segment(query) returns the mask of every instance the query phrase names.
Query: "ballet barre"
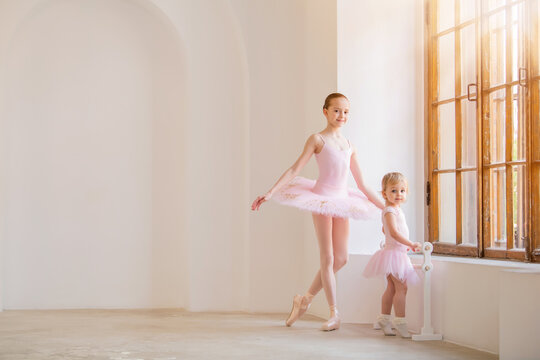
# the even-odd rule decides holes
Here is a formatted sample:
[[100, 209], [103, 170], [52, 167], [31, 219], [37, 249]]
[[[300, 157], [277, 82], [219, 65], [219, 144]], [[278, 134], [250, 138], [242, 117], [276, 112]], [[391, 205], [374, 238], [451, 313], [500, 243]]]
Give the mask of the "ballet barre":
[[423, 264], [414, 265], [415, 268], [419, 268], [424, 272], [423, 287], [423, 304], [424, 312], [423, 316], [424, 324], [421, 330], [420, 334], [413, 334], [412, 339], [416, 341], [438, 340], [442, 340], [442, 334], [435, 334], [432, 326], [431, 325], [431, 274], [433, 267], [431, 256], [433, 249], [433, 245], [429, 242], [425, 242], [422, 244]]

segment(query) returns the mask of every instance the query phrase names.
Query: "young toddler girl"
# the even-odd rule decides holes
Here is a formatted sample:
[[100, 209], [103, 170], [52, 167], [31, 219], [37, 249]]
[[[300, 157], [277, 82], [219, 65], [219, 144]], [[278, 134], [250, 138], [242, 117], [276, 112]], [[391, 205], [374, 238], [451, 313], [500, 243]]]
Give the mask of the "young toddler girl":
[[[387, 286], [381, 300], [381, 314], [377, 321], [385, 335], [396, 335], [392, 330], [392, 323], [399, 335], [405, 338], [410, 338], [405, 317], [405, 312], [407, 285], [417, 281], [418, 277], [407, 254], [407, 249], [420, 250], [422, 244], [409, 241], [409, 231], [400, 205], [405, 202], [408, 191], [407, 181], [401, 173], [394, 172], [384, 175], [382, 182], [382, 194], [385, 201], [385, 207], [382, 212], [383, 229], [385, 236], [385, 242], [384, 247], [376, 252], [370, 259], [364, 271], [364, 276], [369, 277], [384, 275], [387, 280]], [[390, 316], [393, 304], [396, 318], [391, 323]]]

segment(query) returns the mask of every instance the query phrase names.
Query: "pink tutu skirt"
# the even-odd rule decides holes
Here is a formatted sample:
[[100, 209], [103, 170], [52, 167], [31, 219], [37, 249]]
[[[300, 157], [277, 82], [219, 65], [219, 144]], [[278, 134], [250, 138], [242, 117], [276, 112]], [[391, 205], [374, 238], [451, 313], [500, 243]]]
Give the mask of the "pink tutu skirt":
[[296, 207], [303, 210], [334, 217], [347, 218], [351, 218], [360, 220], [375, 219], [379, 217], [381, 212], [373, 203], [369, 201], [365, 194], [359, 190], [351, 188], [346, 189], [346, 196], [329, 196], [318, 194], [312, 191], [315, 185], [316, 181], [302, 177], [296, 177], [289, 183], [275, 193], [272, 199], [281, 204]]
[[419, 278], [406, 252], [399, 248], [392, 248], [388, 249], [384, 248], [385, 249], [378, 250], [370, 259], [364, 270], [363, 275], [366, 277], [371, 277], [392, 275], [399, 280], [408, 284], [413, 284], [417, 282]]

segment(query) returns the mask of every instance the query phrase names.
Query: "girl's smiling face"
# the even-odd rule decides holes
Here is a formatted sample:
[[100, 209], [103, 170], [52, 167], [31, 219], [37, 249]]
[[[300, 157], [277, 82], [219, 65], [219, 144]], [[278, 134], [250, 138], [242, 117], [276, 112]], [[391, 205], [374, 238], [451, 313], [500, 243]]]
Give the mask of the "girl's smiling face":
[[348, 120], [349, 106], [349, 102], [346, 98], [341, 97], [335, 98], [330, 101], [328, 108], [324, 108], [323, 112], [329, 124], [334, 127], [340, 127], [344, 125]]
[[389, 184], [383, 192], [383, 197], [388, 203], [393, 205], [398, 206], [405, 202], [407, 197], [407, 184], [401, 180], [400, 182], [393, 184]]

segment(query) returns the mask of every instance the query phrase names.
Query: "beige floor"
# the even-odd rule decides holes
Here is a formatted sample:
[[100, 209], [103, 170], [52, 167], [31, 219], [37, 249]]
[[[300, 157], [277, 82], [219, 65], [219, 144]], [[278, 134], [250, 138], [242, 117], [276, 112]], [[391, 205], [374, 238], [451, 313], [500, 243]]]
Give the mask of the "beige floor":
[[67, 359], [98, 359], [119, 360], [150, 359], [154, 360], [205, 359], [407, 359], [496, 359], [496, 356], [443, 342], [416, 342], [394, 337], [387, 337], [365, 325], [345, 324], [340, 330], [326, 333], [318, 330], [322, 320], [312, 317], [306, 317], [289, 329], [283, 325], [283, 315], [190, 313], [179, 310], [65, 310], [61, 311], [5, 311], [0, 314], [0, 360]]

